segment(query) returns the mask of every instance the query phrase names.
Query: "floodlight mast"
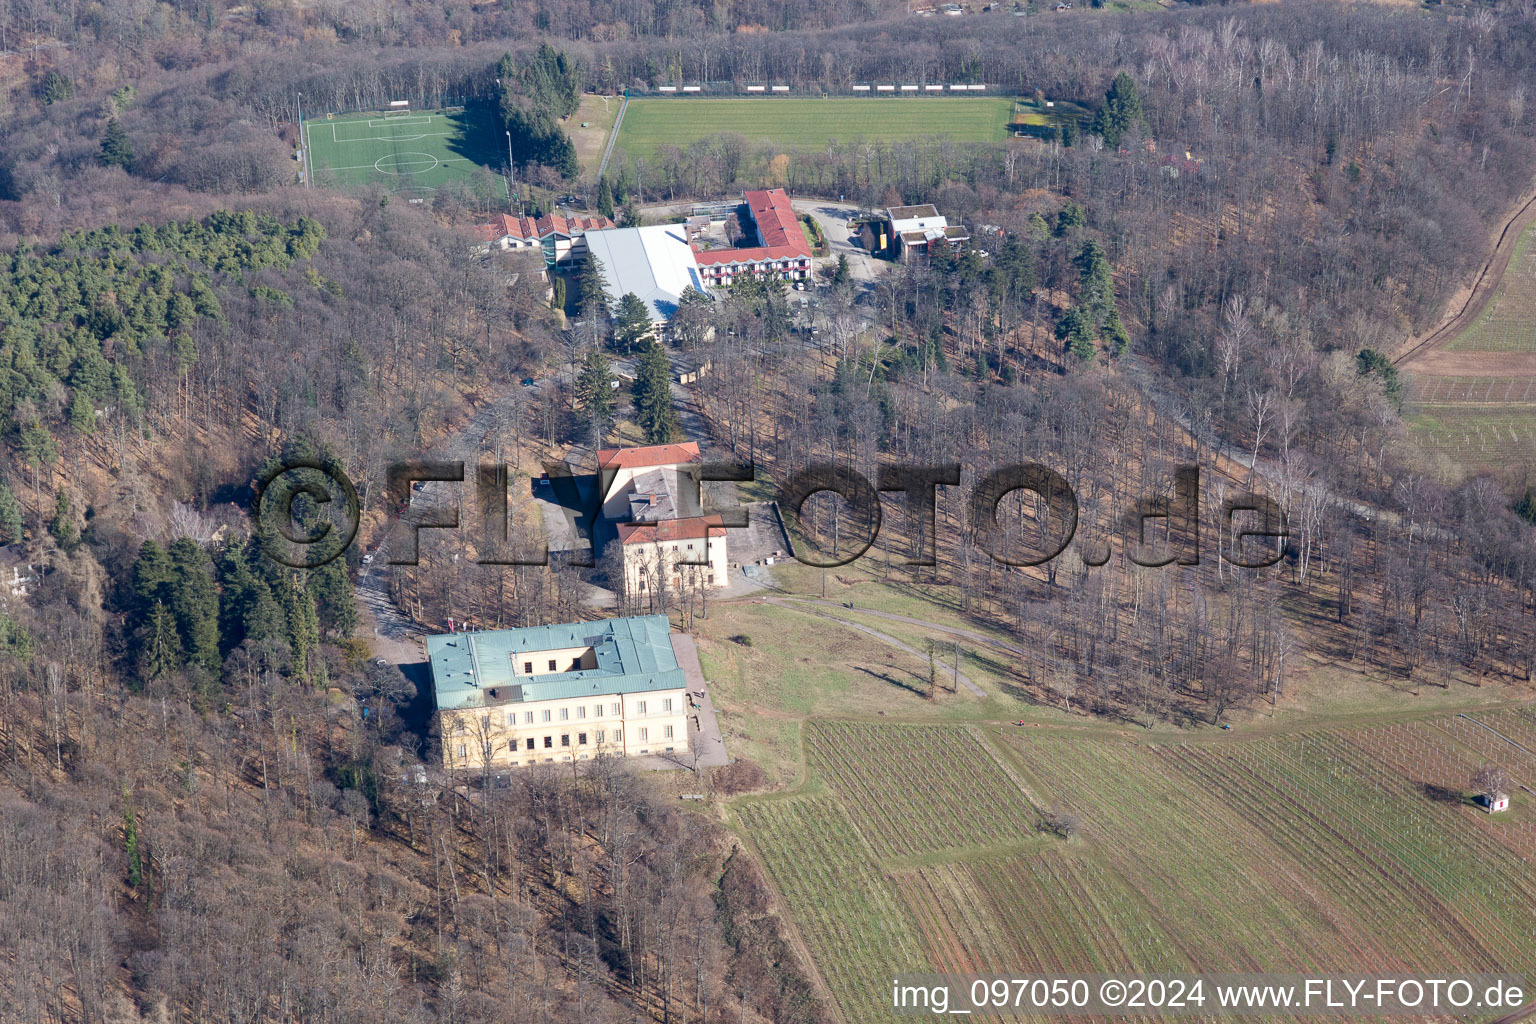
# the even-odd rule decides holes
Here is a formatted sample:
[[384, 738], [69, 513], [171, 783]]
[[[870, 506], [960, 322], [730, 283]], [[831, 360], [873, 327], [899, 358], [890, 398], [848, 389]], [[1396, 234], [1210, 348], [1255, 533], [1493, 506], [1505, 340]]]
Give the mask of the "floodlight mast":
[[299, 140], [299, 145], [301, 157], [301, 165], [306, 189], [312, 188], [312, 178], [310, 156], [304, 129], [302, 111], [302, 93], [296, 93], [296, 109], [298, 118]]
[[506, 130], [505, 133], [507, 140], [508, 149], [509, 169], [508, 175], [509, 181], [509, 210], [515, 191], [515, 165], [513, 161], [513, 151], [510, 130]]

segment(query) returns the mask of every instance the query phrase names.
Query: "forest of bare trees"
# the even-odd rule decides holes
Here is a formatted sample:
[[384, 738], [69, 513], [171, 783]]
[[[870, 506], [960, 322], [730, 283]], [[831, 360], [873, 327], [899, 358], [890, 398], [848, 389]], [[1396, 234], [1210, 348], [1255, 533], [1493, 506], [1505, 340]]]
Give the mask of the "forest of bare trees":
[[[1383, 353], [1431, 322], [1486, 256], [1490, 233], [1530, 184], [1536, 125], [1525, 101], [1536, 28], [1528, 3], [1433, 14], [1360, 4], [1289, 3], [1108, 15], [907, 19], [885, 2], [366, 4], [71, 4], [2, 0], [0, 52], [0, 311], [0, 542], [38, 572], [30, 595], [0, 611], [0, 1004], [25, 1021], [817, 1021], [823, 1013], [752, 858], [706, 817], [683, 812], [610, 763], [520, 774], [509, 784], [418, 769], [431, 744], [417, 684], [374, 662], [337, 607], [360, 550], [324, 581], [272, 572], [244, 609], [226, 595], [242, 577], [253, 478], [271, 455], [298, 440], [342, 464], [360, 485], [365, 542], [382, 533], [384, 467], [479, 422], [478, 451], [528, 472], [595, 434], [569, 381], [524, 393], [517, 380], [579, 365], [604, 333], [599, 317], [566, 331], [530, 272], [470, 253], [479, 208], [458, 196], [412, 205], [377, 189], [344, 194], [296, 188], [292, 121], [299, 92], [309, 110], [489, 99], [499, 59], [554, 41], [592, 90], [648, 89], [662, 81], [782, 81], [817, 94], [884, 77], [978, 82], [1100, 106], [1121, 75], [1137, 89], [1140, 114], [1118, 136], [965, 145], [844, 138], [775, 170], [792, 191], [881, 205], [932, 200], [987, 250], [886, 267], [870, 291], [828, 286], [808, 325], [780, 290], [743, 288], [689, 308], [675, 342], [710, 347], [711, 373], [694, 389], [714, 453], [753, 461], [769, 482], [826, 460], [873, 477], [881, 464], [961, 462], [964, 486], [940, 489], [933, 538], [894, 501], [870, 565], [1012, 635], [1020, 652], [1010, 684], [1031, 701], [1143, 723], [1220, 721], [1240, 706], [1283, 702], [1303, 661], [1348, 663], [1403, 689], [1531, 680], [1536, 668], [1536, 542], [1516, 508], [1532, 467], [1465, 478], [1406, 446], [1401, 387]], [[603, 568], [470, 566], [428, 543], [421, 566], [394, 570], [388, 596], [419, 621], [517, 625], [581, 618], [583, 586]], [[1037, 461], [1064, 476], [1078, 500], [1077, 539], [1057, 558], [1025, 571], [988, 556], [965, 509], [970, 486], [996, 465]], [[610, 166], [620, 203], [720, 197], [756, 184], [776, 147], [726, 135]], [[1172, 499], [1179, 467], [1200, 467], [1201, 564], [1143, 567], [1122, 557], [1136, 502]], [[1273, 567], [1241, 568], [1218, 511], [1245, 490], [1270, 495], [1288, 511], [1289, 535]], [[1013, 540], [1046, 548], [1060, 522], [1014, 495], [999, 510]], [[698, 783], [723, 792], [762, 784], [745, 760]], [[803, 525], [824, 536], [847, 525], [837, 504], [817, 498]], [[1146, 543], [1170, 552], [1192, 543], [1190, 525], [1167, 519]], [[655, 596], [649, 610], [692, 614], [708, 595]], [[904, 564], [930, 538], [937, 565]], [[144, 580], [169, 550], [177, 572]], [[574, 188], [550, 168], [529, 179]]]

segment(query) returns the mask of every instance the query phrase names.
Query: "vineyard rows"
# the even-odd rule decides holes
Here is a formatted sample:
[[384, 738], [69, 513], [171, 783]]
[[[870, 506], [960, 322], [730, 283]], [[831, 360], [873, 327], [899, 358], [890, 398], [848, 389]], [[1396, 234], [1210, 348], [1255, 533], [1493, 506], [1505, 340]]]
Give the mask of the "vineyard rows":
[[1536, 251], [1536, 226], [1526, 230], [1517, 242], [1508, 267], [1496, 294], [1479, 320], [1447, 346], [1451, 350], [1468, 351], [1536, 352]]
[[799, 796], [787, 799], [737, 804], [736, 813], [766, 862], [769, 874], [797, 922], [813, 957], [833, 995], [850, 1021], [887, 1020], [889, 1003], [889, 980], [892, 972], [922, 970], [929, 962], [917, 939], [911, 914], [897, 897], [893, 884], [880, 872], [861, 845], [849, 821], [831, 798]]
[[[1471, 965], [1511, 967], [1536, 963], [1536, 875], [1477, 829], [1468, 829], [1454, 806], [1431, 801], [1408, 780], [1386, 768], [1360, 745], [1337, 736], [1312, 735], [1292, 739], [1260, 741], [1184, 758], [1185, 766], [1205, 760], [1211, 770], [1191, 774], [1204, 784], [1221, 788], [1250, 819], [1264, 822], [1268, 834], [1298, 863], [1314, 869], [1338, 899], [1365, 917], [1373, 934], [1389, 936], [1394, 946], [1424, 957], [1424, 969], [1444, 962], [1434, 943], [1451, 943], [1448, 953]], [[1354, 855], [1353, 863], [1330, 865], [1342, 850]], [[1392, 897], [1384, 906], [1381, 897], [1361, 899], [1372, 891]]]
[[1411, 426], [1437, 449], [1445, 452], [1459, 462], [1472, 465], [1505, 465], [1511, 460], [1536, 459], [1536, 408], [1513, 411], [1493, 411], [1488, 408], [1472, 406], [1437, 405], [1419, 407], [1406, 417]]
[[[1330, 929], [1319, 929], [1313, 898], [1298, 874], [1285, 868], [1265, 835], [1210, 790], [1168, 770], [1155, 748], [1122, 743], [1087, 743], [1037, 737], [1014, 741], [1030, 772], [1086, 820], [1089, 837], [1102, 848], [1113, 867], [1148, 904], [1140, 913], [1151, 913], [1190, 962], [1209, 970], [1257, 970], [1341, 957], [1349, 952], [1347, 940]], [[1319, 954], [1315, 961], [1298, 959], [1307, 952]]]
[[974, 735], [962, 728], [935, 726], [887, 726], [851, 723], [820, 723], [807, 729], [807, 754], [810, 765], [824, 777], [877, 855], [882, 858], [916, 855], [961, 846], [987, 846], [1021, 842], [1036, 833], [1037, 817], [1027, 800]]
[[[828, 793], [738, 802], [735, 809], [801, 929], [823, 975], [849, 1022], [890, 1021], [888, 976], [904, 969], [962, 972], [1047, 973], [1316, 970], [1421, 973], [1448, 969], [1536, 973], [1536, 824], [1529, 820], [1529, 797], [1508, 817], [1477, 812], [1461, 798], [1477, 766], [1496, 761], [1529, 786], [1536, 775], [1536, 746], [1536, 709], [1526, 708], [1359, 729], [1217, 744], [1150, 745], [1076, 736], [1009, 734], [1023, 781], [1018, 784], [973, 734], [954, 727], [824, 723], [806, 729], [808, 763]], [[1020, 784], [1084, 822], [1071, 841], [1042, 839]]]
[[1413, 402], [1428, 405], [1469, 403], [1482, 404], [1536, 403], [1536, 377], [1477, 377], [1419, 376], [1413, 380]]

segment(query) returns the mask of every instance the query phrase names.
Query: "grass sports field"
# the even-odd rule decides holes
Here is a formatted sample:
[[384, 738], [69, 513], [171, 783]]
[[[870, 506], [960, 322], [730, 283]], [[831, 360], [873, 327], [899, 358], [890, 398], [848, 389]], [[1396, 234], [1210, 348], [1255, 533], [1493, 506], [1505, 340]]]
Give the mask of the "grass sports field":
[[[888, 1021], [892, 971], [1002, 972], [1013, 977], [1105, 972], [1333, 971], [1431, 973], [1449, 964], [1512, 972], [1536, 971], [1536, 807], [1523, 789], [1507, 814], [1492, 818], [1463, 796], [1473, 770], [1492, 759], [1528, 786], [1536, 774], [1536, 709], [1529, 707], [1246, 739], [1152, 743], [1087, 730], [809, 721], [804, 726], [805, 779], [792, 794], [740, 798], [730, 805], [731, 820], [761, 857], [845, 1019], [863, 1024]], [[1050, 809], [1073, 812], [1082, 826], [1070, 839], [1040, 827]]]
[[305, 126], [316, 184], [342, 189], [376, 184], [392, 192], [429, 196], [437, 189], [454, 183], [495, 190], [494, 195], [504, 201], [507, 195], [506, 180], [499, 172], [506, 160], [504, 138], [488, 110], [459, 108], [441, 111], [413, 111], [403, 114], [368, 114], [328, 116], [307, 120]]
[[662, 146], [688, 147], [692, 142], [719, 133], [736, 132], [750, 139], [767, 140], [787, 149], [818, 149], [831, 141], [856, 139], [897, 141], [930, 136], [946, 136], [964, 141], [1001, 141], [1006, 139], [1015, 101], [1008, 97], [886, 97], [679, 99], [648, 98], [629, 101], [615, 149], [650, 161]]

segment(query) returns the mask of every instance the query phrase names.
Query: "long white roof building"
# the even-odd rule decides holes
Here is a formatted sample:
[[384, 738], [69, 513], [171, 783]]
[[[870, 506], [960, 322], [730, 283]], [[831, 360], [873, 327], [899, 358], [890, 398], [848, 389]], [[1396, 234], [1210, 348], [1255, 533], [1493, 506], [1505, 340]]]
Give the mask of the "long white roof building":
[[702, 293], [707, 292], [684, 227], [681, 223], [630, 228], [588, 231], [585, 236], [589, 254], [598, 258], [602, 266], [605, 290], [614, 301], [632, 292], [645, 303], [653, 323], [665, 323], [677, 309], [681, 295], [690, 286]]

